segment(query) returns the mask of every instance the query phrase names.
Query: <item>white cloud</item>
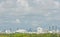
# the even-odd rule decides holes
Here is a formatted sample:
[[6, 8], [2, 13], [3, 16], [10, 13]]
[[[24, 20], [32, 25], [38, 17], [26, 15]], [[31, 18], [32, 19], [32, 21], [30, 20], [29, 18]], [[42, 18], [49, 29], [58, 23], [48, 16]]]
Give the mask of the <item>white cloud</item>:
[[50, 21], [54, 19], [52, 17], [48, 17], [47, 16], [46, 21]]
[[46, 16], [51, 16], [52, 13], [51, 12], [47, 12], [42, 15]]
[[0, 13], [5, 11], [5, 10], [2, 6], [4, 3], [4, 1], [0, 3]]
[[25, 7], [28, 7], [29, 6], [26, 0], [17, 0], [18, 5]]
[[43, 21], [42, 20], [38, 21], [34, 20], [36, 21], [32, 21], [31, 24], [33, 27], [40, 26], [41, 23], [42, 25]]
[[55, 7], [59, 8], [60, 6], [60, 2], [56, 1], [54, 1]]
[[[17, 0], [17, 2], [15, 4], [16, 4], [17, 8], [11, 8], [11, 7], [15, 7], [15, 5], [13, 6], [13, 4], [14, 2], [12, 0], [9, 1], [7, 0], [0, 3], [0, 14], [3, 15], [1, 13], [5, 14], [4, 13], [6, 13], [5, 15], [7, 15], [7, 13], [6, 12], [9, 12], [9, 14], [8, 15], [10, 16], [11, 14], [12, 16], [17, 16], [17, 17], [19, 16], [22, 17], [22, 16], [19, 15], [25, 15], [26, 14], [26, 15], [30, 13], [32, 13], [36, 15], [41, 15], [42, 16], [43, 15], [43, 16], [48, 16], [47, 20], [51, 20], [52, 18], [50, 18], [49, 16], [52, 16], [56, 12], [57, 13], [57, 11], [49, 10], [48, 9], [53, 9], [60, 6], [59, 5], [60, 3], [56, 1], [53, 1], [53, 0], [34, 0], [34, 4], [31, 4], [31, 5], [36, 5], [32, 7], [32, 6], [30, 6], [30, 4], [28, 3], [28, 0]], [[18, 19], [15, 20], [16, 21], [16, 23], [20, 23], [21, 21]], [[50, 12], [50, 11], [52, 11]], [[30, 2], [31, 3], [31, 2]], [[10, 12], [11, 11], [11, 12]], [[52, 15], [51, 14], [52, 14]], [[55, 15], [54, 15], [55, 16]], [[24, 16], [23, 16], [24, 17]], [[13, 22], [14, 22], [14, 21]]]
[[[1, 16], [2, 14], [7, 12], [7, 10], [9, 14], [9, 11], [13, 11], [13, 8], [17, 6], [14, 5], [16, 4], [15, 1], [11, 0], [6, 0], [1, 2], [0, 3], [0, 12]], [[14, 8], [14, 10], [15, 10], [15, 9]]]
[[22, 8], [23, 10], [27, 11], [31, 10], [31, 7], [29, 5], [27, 0], [17, 0], [17, 6], [18, 8]]
[[60, 20], [59, 14], [58, 16], [53, 17], [54, 20]]
[[22, 22], [18, 19], [16, 19], [16, 23], [20, 23]]
[[43, 1], [41, 0], [34, 0], [34, 3], [40, 4], [39, 3]]
[[48, 17], [47, 16], [46, 21], [50, 21], [55, 20], [60, 21], [60, 17], [59, 16], [55, 16], [53, 17]]

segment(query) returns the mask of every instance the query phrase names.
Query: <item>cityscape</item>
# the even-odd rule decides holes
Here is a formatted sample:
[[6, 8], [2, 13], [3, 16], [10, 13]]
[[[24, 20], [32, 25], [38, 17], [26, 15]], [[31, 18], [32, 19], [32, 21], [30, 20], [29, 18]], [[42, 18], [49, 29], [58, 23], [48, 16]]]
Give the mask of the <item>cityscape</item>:
[[40, 27], [37, 27], [36, 31], [32, 31], [31, 27], [29, 30], [23, 29], [21, 29], [17, 28], [16, 31], [13, 31], [10, 29], [2, 31], [0, 31], [0, 33], [8, 33], [6, 34], [15, 33], [27, 33], [31, 34], [36, 33], [34, 34], [39, 34], [44, 33], [42, 34], [47, 33], [55, 33], [60, 34], [60, 30], [56, 28], [58, 27], [56, 26], [57, 27], [51, 26], [50, 28], [50, 25], [48, 29], [44, 29]]
[[60, 0], [0, 0], [0, 37], [60, 37]]

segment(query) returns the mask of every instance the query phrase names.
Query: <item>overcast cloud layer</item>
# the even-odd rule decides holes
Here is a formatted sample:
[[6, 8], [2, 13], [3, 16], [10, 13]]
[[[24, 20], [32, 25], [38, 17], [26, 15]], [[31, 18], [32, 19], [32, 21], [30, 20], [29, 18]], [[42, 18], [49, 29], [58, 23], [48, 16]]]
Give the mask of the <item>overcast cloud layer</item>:
[[33, 26], [33, 28], [37, 27], [38, 26], [47, 27], [45, 26], [58, 25], [56, 26], [60, 25], [60, 0], [0, 0], [0, 27], [2, 28], [6, 27], [7, 28], [18, 28], [16, 27], [23, 28], [27, 28], [28, 27], [29, 28]]

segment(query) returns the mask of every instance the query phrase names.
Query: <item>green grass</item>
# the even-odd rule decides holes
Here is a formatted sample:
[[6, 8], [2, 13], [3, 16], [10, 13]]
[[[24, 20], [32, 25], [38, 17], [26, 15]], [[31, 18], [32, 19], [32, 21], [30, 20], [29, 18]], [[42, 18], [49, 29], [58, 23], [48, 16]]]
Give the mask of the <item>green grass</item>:
[[51, 33], [43, 34], [27, 34], [19, 33], [16, 33], [12, 34], [0, 34], [0, 37], [60, 37], [60, 34], [49, 34]]

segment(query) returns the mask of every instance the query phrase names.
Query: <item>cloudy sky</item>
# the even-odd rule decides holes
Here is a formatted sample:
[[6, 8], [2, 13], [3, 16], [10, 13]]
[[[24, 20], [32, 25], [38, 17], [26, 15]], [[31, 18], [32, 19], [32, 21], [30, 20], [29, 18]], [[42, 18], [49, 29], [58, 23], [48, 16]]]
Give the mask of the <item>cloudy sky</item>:
[[54, 25], [55, 26], [56, 24], [59, 28], [60, 24], [60, 0], [0, 0], [0, 29], [7, 29], [11, 28], [14, 29], [19, 28], [23, 28], [27, 29], [28, 28], [33, 28], [31, 27], [35, 28], [39, 26], [46, 28], [49, 26]]

